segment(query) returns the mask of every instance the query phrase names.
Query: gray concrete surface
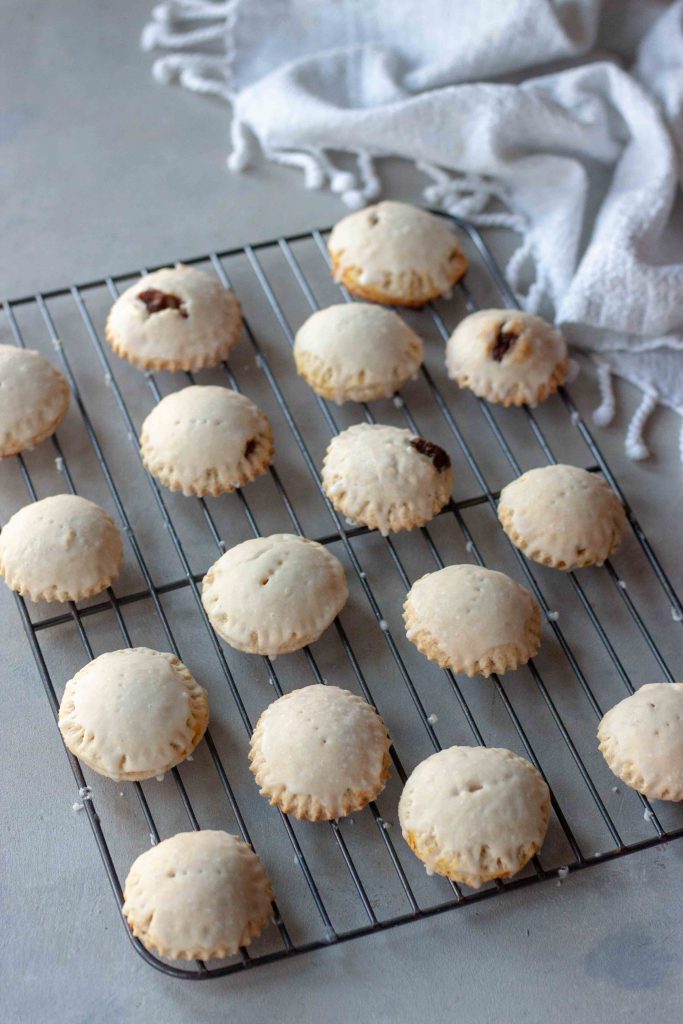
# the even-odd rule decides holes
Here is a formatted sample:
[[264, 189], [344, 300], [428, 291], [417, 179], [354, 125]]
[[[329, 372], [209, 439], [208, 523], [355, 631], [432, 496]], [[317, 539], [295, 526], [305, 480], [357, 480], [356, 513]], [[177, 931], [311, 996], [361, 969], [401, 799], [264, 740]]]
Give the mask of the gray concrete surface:
[[[85, 815], [73, 813], [74, 783], [10, 595], [0, 590], [5, 728], [1, 752], [2, 842], [1, 1016], [12, 1024], [207, 1021], [227, 1019], [237, 1022], [404, 1022], [462, 1020], [473, 1024], [677, 1020], [683, 995], [681, 885], [683, 842], [656, 848], [571, 876], [560, 888], [552, 882], [345, 945], [200, 986], [170, 980], [154, 972], [133, 954], [109, 890]], [[150, 0], [123, 0], [119, 4], [4, 0], [1, 37], [0, 92], [5, 100], [0, 118], [0, 291], [10, 296], [329, 223], [344, 212], [336, 197], [303, 191], [297, 174], [265, 166], [237, 179], [224, 171], [228, 118], [224, 106], [154, 84], [136, 43]], [[618, 386], [619, 415], [612, 427], [595, 433], [679, 589], [683, 576], [680, 547], [681, 476], [677, 450], [678, 419], [664, 410], [654, 414], [648, 436], [657, 457], [639, 466], [624, 459], [621, 444], [624, 425], [639, 399], [633, 388]], [[25, 500], [10, 466], [0, 474], [0, 518]], [[391, 163], [386, 171], [390, 195], [416, 197], [413, 172]], [[657, 621], [674, 671], [683, 672], [680, 643], [663, 614]], [[594, 380], [587, 368], [572, 389], [583, 413], [597, 404]], [[74, 419], [63, 431], [70, 455], [88, 465]], [[92, 387], [85, 344], [73, 336], [69, 356], [81, 357], [84, 388]], [[643, 826], [639, 811], [630, 812], [634, 828]], [[106, 431], [108, 408], [103, 401], [101, 424]], [[619, 638], [631, 659], [630, 637]], [[36, 454], [36, 472], [48, 473]], [[626, 579], [630, 563], [619, 566]]]

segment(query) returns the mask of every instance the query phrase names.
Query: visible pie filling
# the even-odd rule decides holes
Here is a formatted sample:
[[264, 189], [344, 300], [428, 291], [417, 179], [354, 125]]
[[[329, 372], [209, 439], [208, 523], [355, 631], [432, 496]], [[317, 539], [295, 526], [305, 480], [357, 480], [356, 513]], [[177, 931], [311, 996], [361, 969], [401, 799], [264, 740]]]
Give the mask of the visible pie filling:
[[410, 443], [413, 448], [421, 454], [429, 458], [433, 463], [436, 470], [441, 472], [451, 466], [451, 460], [447, 453], [440, 447], [422, 437], [418, 436], [411, 439]]
[[491, 352], [491, 356], [496, 362], [501, 362], [503, 358], [517, 342], [519, 338], [519, 334], [512, 331], [504, 331], [502, 324], [498, 331], [494, 345]]
[[178, 296], [171, 293], [167, 293], [155, 288], [151, 288], [143, 291], [138, 294], [137, 298], [142, 301], [145, 305], [149, 314], [157, 313], [166, 309], [173, 309], [178, 311], [183, 318], [187, 318], [188, 314], [183, 304], [183, 300]]
[[244, 458], [249, 459], [254, 452], [256, 448], [256, 443], [257, 443], [255, 439], [250, 439], [247, 443], [245, 447], [244, 454]]

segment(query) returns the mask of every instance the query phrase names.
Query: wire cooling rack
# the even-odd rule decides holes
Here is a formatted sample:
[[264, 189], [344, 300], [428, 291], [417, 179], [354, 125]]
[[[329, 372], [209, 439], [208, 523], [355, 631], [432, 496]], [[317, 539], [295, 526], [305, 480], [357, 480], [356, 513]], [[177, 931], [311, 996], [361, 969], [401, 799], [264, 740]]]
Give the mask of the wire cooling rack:
[[[453, 219], [470, 259], [470, 270], [451, 297], [405, 316], [426, 341], [426, 360], [419, 376], [391, 400], [338, 408], [317, 397], [296, 376], [290, 351], [295, 331], [313, 309], [351, 298], [329, 279], [324, 231], [316, 231], [185, 261], [212, 270], [224, 284], [235, 288], [246, 311], [245, 336], [227, 365], [195, 375], [143, 374], [116, 358], [101, 339], [110, 302], [136, 275], [123, 275], [6, 302], [5, 335], [57, 358], [73, 390], [72, 409], [57, 437], [0, 465], [3, 519], [29, 500], [68, 490], [97, 500], [117, 517], [126, 540], [126, 566], [113, 588], [91, 601], [48, 608], [16, 598], [17, 608], [55, 719], [65, 681], [86, 661], [107, 650], [139, 643], [175, 652], [209, 690], [213, 724], [194, 756], [161, 781], [118, 785], [91, 773], [68, 754], [75, 780], [74, 811], [85, 811], [117, 904], [122, 904], [121, 880], [140, 851], [177, 831], [211, 826], [238, 833], [258, 851], [273, 880], [278, 899], [271, 927], [248, 949], [229, 961], [180, 965], [156, 958], [126, 931], [138, 955], [166, 974], [187, 979], [213, 978], [460, 907], [550, 878], [559, 883], [568, 873], [683, 835], [681, 810], [662, 803], [656, 809], [613, 777], [597, 752], [596, 725], [603, 711], [643, 682], [680, 675], [681, 601], [566, 389], [537, 409], [494, 408], [448, 382], [443, 365], [443, 343], [459, 318], [480, 306], [516, 305], [484, 237], [468, 223]], [[551, 788], [553, 813], [544, 849], [518, 878], [466, 892], [445, 878], [429, 877], [401, 839], [396, 820], [396, 803], [406, 776], [424, 756], [452, 743], [501, 744], [522, 753], [542, 771]], [[293, 821], [260, 799], [247, 767], [248, 738], [259, 714], [276, 695], [311, 682], [332, 681], [362, 694], [379, 708], [394, 740], [392, 778], [378, 801], [352, 818], [320, 825]], [[208, 622], [200, 601], [200, 579], [223, 550], [250, 536], [279, 531], [303, 533], [330, 547], [345, 562], [351, 599], [332, 628], [312, 647], [280, 659], [251, 658], [221, 644]], [[544, 612], [544, 640], [537, 659], [503, 679], [467, 680], [426, 662], [404, 638], [400, 608], [411, 583], [423, 573], [459, 560], [493, 565], [516, 576], [532, 590]], [[243, 490], [215, 499], [189, 499], [165, 491], [144, 470], [137, 455], [140, 423], [161, 396], [194, 380], [246, 390], [272, 418], [278, 451], [271, 472]], [[428, 527], [385, 539], [338, 516], [320, 489], [319, 467], [330, 436], [359, 419], [406, 425], [450, 451], [456, 474], [455, 497]], [[494, 517], [500, 487], [528, 467], [559, 460], [602, 471], [625, 503], [631, 531], [618, 555], [600, 567], [564, 575], [529, 562], [509, 543]]]

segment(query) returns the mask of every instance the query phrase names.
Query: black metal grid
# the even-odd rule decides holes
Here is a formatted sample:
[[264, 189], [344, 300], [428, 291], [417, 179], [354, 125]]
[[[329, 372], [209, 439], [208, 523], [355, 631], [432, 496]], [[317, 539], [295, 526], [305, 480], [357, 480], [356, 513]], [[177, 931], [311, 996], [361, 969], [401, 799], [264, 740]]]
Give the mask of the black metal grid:
[[[453, 882], [437, 901], [421, 898], [410, 879], [415, 863], [408, 865], [400, 836], [395, 842], [378, 805], [370, 804], [377, 852], [395, 872], [403, 908], [386, 916], [379, 914], [340, 822], [315, 828], [328, 828], [367, 921], [347, 929], [335, 927], [323, 886], [316, 878], [295, 823], [278, 814], [324, 934], [310, 941], [297, 941], [276, 906], [274, 912], [275, 948], [246, 952], [217, 967], [180, 967], [153, 956], [136, 940], [130, 939], [141, 957], [165, 974], [188, 979], [208, 979], [392, 927], [572, 871], [683, 835], [679, 821], [667, 828], [644, 798], [637, 797], [650, 834], [625, 841], [580, 749], [572, 723], [560, 711], [557, 695], [533, 662], [526, 666], [536, 691], [606, 829], [610, 848], [590, 855], [553, 793], [554, 818], [571, 856], [558, 865], [545, 864], [542, 851], [524, 875], [465, 895]], [[79, 386], [51, 314], [50, 302], [71, 296], [137, 457], [139, 441], [124, 389], [112, 371], [113, 361], [88, 306], [87, 292], [105, 287], [113, 301], [120, 283], [131, 274], [4, 302], [7, 322], [17, 346], [25, 343], [15, 310], [30, 305], [37, 310], [71, 386], [75, 404], [145, 587], [119, 596], [111, 587], [103, 598], [36, 621], [22, 597], [14, 596], [55, 719], [60, 704], [40, 635], [69, 625], [78, 635], [87, 659], [95, 656], [86, 623], [93, 617], [113, 614], [123, 645], [133, 646], [124, 609], [150, 600], [169, 649], [182, 657], [164, 603], [165, 596], [185, 589], [194, 603], [200, 640], [211, 645], [238, 719], [249, 736], [253, 725], [232, 661], [208, 623], [197, 587], [203, 573], [194, 573], [166, 494], [151, 476], [146, 475], [155, 507], [181, 566], [181, 578], [157, 584], [129, 518], [122, 494]], [[375, 588], [364, 568], [355, 543], [369, 531], [347, 523], [334, 510], [320, 488], [317, 465], [269, 357], [269, 348], [247, 321], [246, 339], [330, 518], [331, 529], [315, 539], [324, 544], [338, 544], [355, 577], [417, 715], [416, 727], [425, 731], [429, 747], [442, 749], [434, 717], [428, 713], [420, 686], [386, 620]], [[316, 231], [191, 259], [188, 263], [209, 263], [220, 280], [230, 287], [226, 264], [233, 257], [246, 262], [255, 289], [267, 306], [288, 345], [293, 343], [293, 329], [264, 266], [264, 258], [282, 260], [310, 311], [319, 305], [295, 251], [297, 243], [313, 243], [320, 259], [327, 260], [324, 232]], [[425, 365], [421, 378], [450, 436], [457, 455], [471, 471], [480, 493], [449, 504], [436, 520], [450, 520], [475, 562], [485, 563], [466, 515], [480, 506], [495, 513], [497, 499], [446, 398]], [[602, 471], [625, 504], [634, 539], [671, 609], [672, 622], [683, 618], [681, 602], [566, 389], [561, 389], [559, 399], [589, 452], [593, 469]], [[604, 711], [533, 566], [510, 544], [518, 568], [538, 601], [567, 670], [597, 721]], [[611, 561], [603, 569], [664, 680], [674, 678], [650, 626]], [[585, 587], [573, 572], [564, 576], [625, 690], [633, 693], [633, 682]], [[120, 908], [122, 900], [119, 872], [79, 761], [68, 755], [114, 896]], [[488, 246], [473, 225], [453, 218], [507, 307], [517, 304]], [[210, 730], [206, 733], [206, 747], [234, 824], [246, 842], [252, 842], [247, 823]], [[522, 753], [545, 771], [508, 690], [495, 675], [489, 683], [508, 719]], [[374, 697], [341, 615], [333, 626], [359, 692], [379, 707], [391, 729], [391, 713]], [[500, 448], [513, 477], [523, 470], [495, 413], [484, 401], [477, 400], [490, 441]], [[445, 670], [445, 683], [476, 744], [486, 741], [461, 679]], [[269, 474], [287, 519], [282, 528], [303, 534], [302, 522], [275, 466]], [[172, 771], [176, 791], [191, 828], [200, 828], [200, 819], [188, 792], [186, 766]], [[140, 810], [152, 843], [161, 838], [144, 784], [133, 783]], [[395, 537], [380, 540], [406, 592], [412, 583]], [[536, 412], [523, 409], [528, 428], [548, 463], [556, 460]], [[218, 555], [225, 548], [211, 502], [196, 498]], [[247, 489], [231, 496], [255, 536], [260, 532]], [[431, 561], [422, 571], [445, 565], [431, 526], [420, 531]], [[50, 441], [68, 489], [75, 494], [75, 482], [57, 436]], [[443, 341], [449, 334], [441, 309], [431, 305], [417, 316], [431, 321]], [[330, 404], [310, 393], [330, 433], [340, 430]], [[15, 457], [30, 500], [38, 499], [26, 457]], [[285, 691], [272, 659], [263, 658], [268, 679], [277, 696]], [[399, 397], [394, 403], [406, 426], [420, 433], [407, 401]], [[303, 653], [313, 681], [326, 682], [315, 654], [309, 648]], [[468, 310], [477, 309], [468, 278], [457, 286]], [[395, 746], [392, 750], [395, 775], [403, 783], [407, 773]], [[155, 403], [163, 396], [154, 374], [145, 375]], [[234, 372], [226, 363], [222, 369], [225, 383], [239, 389]], [[359, 406], [367, 422], [377, 421], [369, 405]], [[258, 848], [268, 866], [268, 848]]]

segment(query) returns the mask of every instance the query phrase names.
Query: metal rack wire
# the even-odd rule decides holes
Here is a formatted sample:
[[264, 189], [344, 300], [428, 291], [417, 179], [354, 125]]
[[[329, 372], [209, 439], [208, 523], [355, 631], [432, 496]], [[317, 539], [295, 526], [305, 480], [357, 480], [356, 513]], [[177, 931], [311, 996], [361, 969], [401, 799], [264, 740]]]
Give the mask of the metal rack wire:
[[[497, 530], [497, 539], [539, 602], [563, 673], [571, 682], [575, 713], [563, 711], [565, 692], [533, 661], [526, 668], [530, 694], [522, 712], [514, 685], [495, 677], [478, 690], [454, 674], [416, 663], [385, 608], [388, 591], [371, 567], [370, 550], [394, 573], [404, 594], [413, 579], [401, 539], [379, 537], [342, 519], [324, 496], [306, 425], [315, 408], [327, 437], [341, 429], [330, 404], [307, 391], [302, 406], [292, 400], [282, 374], [273, 367], [295, 336], [282, 294], [293, 296], [306, 315], [321, 305], [310, 279], [314, 259], [327, 278], [325, 232], [316, 231], [185, 261], [209, 266], [226, 287], [233, 285], [231, 268], [243, 278], [236, 289], [269, 317], [273, 327], [263, 331], [246, 319], [246, 345], [282, 424], [277, 447], [297, 453], [320, 507], [318, 542], [338, 546], [367, 615], [364, 630], [374, 638], [373, 658], [384, 656], [413, 716], [411, 727], [433, 751], [449, 744], [428, 707], [430, 688], [422, 671], [438, 674], [449, 715], [470, 733], [467, 741], [485, 745], [488, 733], [508, 730], [519, 750], [544, 773], [551, 788], [557, 842], [548, 854], [548, 844], [522, 876], [465, 894], [458, 885], [417, 875], [418, 864], [389, 830], [393, 796], [382, 797], [364, 813], [372, 825], [354, 837], [344, 821], [314, 828], [325, 830], [363, 919], [339, 926], [328, 872], [308, 832], [279, 812], [260, 806], [258, 828], [268, 839], [253, 840], [251, 803], [264, 805], [253, 788], [248, 810], [210, 729], [205, 736], [209, 769], [231, 823], [269, 866], [270, 843], [287, 843], [314, 922], [294, 920], [276, 906], [268, 940], [217, 966], [178, 966], [155, 957], [128, 933], [138, 954], [165, 974], [188, 979], [208, 979], [350, 939], [465, 905], [682, 836], [683, 821], [667, 810], [667, 819], [634, 793], [616, 810], [606, 778], [589, 752], [595, 737], [586, 735], [584, 720], [598, 720], [606, 705], [596, 693], [596, 676], [552, 608], [547, 571], [533, 565]], [[20, 315], [35, 312], [69, 380], [85, 446], [89, 448], [129, 545], [129, 555], [144, 585], [122, 593], [118, 583], [99, 598], [42, 618], [17, 595], [17, 608], [55, 719], [60, 701], [50, 661], [55, 651], [41, 639], [66, 628], [76, 634], [87, 660], [95, 655], [89, 627], [113, 617], [120, 645], [134, 646], [128, 613], [149, 604], [168, 649], [184, 659], [166, 602], [175, 595], [186, 595], [193, 610], [193, 640], [209, 652], [232, 704], [229, 714], [249, 738], [254, 722], [239, 660], [218, 640], [205, 614], [184, 531], [183, 509], [140, 467], [130, 368], [124, 374], [102, 340], [102, 318], [91, 310], [95, 298], [113, 300], [129, 274], [106, 279], [5, 302], [7, 325], [17, 346], [26, 344]], [[420, 530], [423, 573], [453, 560], [442, 548], [456, 542], [475, 561], [484, 566], [486, 541], [470, 516], [484, 514], [494, 523], [498, 493], [474, 451], [477, 446], [461, 424], [455, 396], [439, 388], [434, 369], [425, 364], [419, 381], [421, 410], [438, 418], [460, 463], [469, 471], [478, 493], [452, 500], [432, 524]], [[66, 302], [89, 341], [100, 381], [90, 377], [84, 390], [99, 385], [116, 408], [138, 475], [145, 478], [153, 499], [146, 516], [157, 516], [180, 568], [180, 576], [162, 582], [130, 513], [120, 470], [109, 464], [108, 445], [79, 380], [78, 358], [61, 339], [52, 306], [62, 314]], [[555, 400], [590, 458], [589, 469], [602, 471], [624, 502], [632, 533], [631, 559], [640, 560], [642, 573], [651, 573], [673, 629], [683, 616], [679, 598], [566, 389]], [[560, 574], [625, 696], [635, 685], [618, 637], [603, 622], [607, 597], [571, 573]], [[380, 709], [396, 742], [392, 752], [395, 776], [401, 784], [410, 770], [392, 726], [393, 696], [371, 684], [354, 625], [353, 636], [343, 612], [333, 626], [338, 652], [356, 689]], [[608, 581], [631, 639], [636, 636], [663, 680], [675, 678], [648, 612], [609, 560], [599, 572]], [[117, 904], [122, 905], [120, 870], [111, 843], [120, 827], [115, 808], [100, 819], [98, 779], [87, 780], [77, 759], [67, 755]], [[474, 293], [483, 281], [507, 307], [517, 304], [488, 246], [473, 225], [455, 221], [473, 256], [472, 269], [457, 290], [466, 310], [477, 309]], [[483, 444], [499, 453], [511, 479], [523, 468], [497, 411], [470, 396], [485, 432]], [[307, 535], [300, 505], [283, 482], [279, 458], [269, 472], [270, 492], [282, 529]], [[191, 794], [193, 764], [172, 770], [175, 801], [193, 830], [205, 819]], [[547, 463], [557, 461], [540, 413], [526, 407], [513, 424], [527, 432]], [[225, 548], [216, 501], [192, 499], [217, 558]], [[567, 811], [557, 792], [562, 773], [549, 770], [554, 743], [561, 743], [577, 783]], [[150, 843], [162, 837], [150, 794], [150, 783], [131, 784]], [[263, 532], [251, 501], [256, 486], [224, 498], [254, 536]], [[447, 339], [448, 302], [415, 313], [417, 329]], [[408, 388], [392, 402], [393, 415], [417, 433], [422, 433]], [[326, 682], [328, 653], [304, 650], [305, 681]], [[599, 818], [605, 848], [591, 855], [583, 817], [590, 805]], [[50, 443], [68, 491], [76, 494], [76, 479], [57, 436]], [[277, 697], [289, 686], [273, 659], [262, 658], [264, 675]], [[15, 457], [28, 499], [38, 500], [29, 456]], [[240, 390], [234, 359], [211, 379]], [[489, 728], [481, 702], [482, 689], [492, 695], [498, 724]], [[145, 374], [144, 387], [155, 404], [164, 394], [158, 376]], [[382, 889], [390, 871], [397, 888], [390, 902], [383, 904]], [[544, 710], [544, 730], [528, 712], [533, 699]], [[376, 422], [375, 406], [356, 406], [367, 422]], [[275, 876], [275, 891], [285, 891], [290, 878]], [[195, 382], [191, 373], [173, 383]], [[227, 827], [212, 815], [212, 827]]]

